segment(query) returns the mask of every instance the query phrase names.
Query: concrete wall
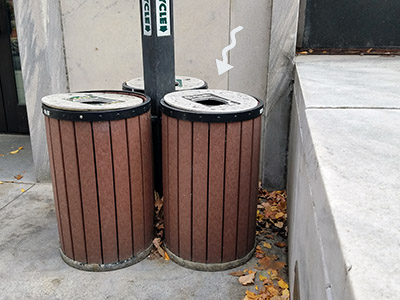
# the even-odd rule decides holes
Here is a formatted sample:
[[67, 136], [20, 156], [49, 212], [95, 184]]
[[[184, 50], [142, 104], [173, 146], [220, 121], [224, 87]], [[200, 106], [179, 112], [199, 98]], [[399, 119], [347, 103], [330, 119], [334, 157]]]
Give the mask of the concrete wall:
[[[249, 2], [234, 0], [203, 1], [187, 0], [174, 0], [174, 6], [176, 74], [187, 75], [202, 78], [209, 83], [210, 88], [227, 89], [247, 93], [265, 101], [267, 122], [265, 120], [262, 164], [264, 185], [268, 188], [283, 188], [285, 184], [285, 171], [289, 101], [288, 93], [291, 78], [287, 73], [292, 71], [291, 59], [294, 54], [294, 35], [297, 16], [297, 1], [281, 0], [256, 0]], [[123, 81], [142, 75], [142, 64], [139, 1], [121, 0], [88, 1], [82, 0], [38, 1], [26, 1], [16, 0], [17, 19], [23, 63], [23, 71], [26, 89], [33, 149], [39, 181], [48, 178], [48, 163], [46, 158], [44, 129], [40, 111], [40, 98], [44, 95], [58, 92], [96, 89], [120, 89]], [[214, 59], [221, 59], [222, 49], [230, 44], [230, 31], [241, 24], [244, 28], [237, 36], [237, 46], [229, 54], [230, 62], [235, 68], [219, 77]], [[43, 70], [40, 76], [33, 75], [32, 70]], [[45, 84], [48, 88], [39, 87]], [[65, 45], [65, 57], [63, 50]]]
[[32, 148], [33, 157], [35, 165], [36, 177], [38, 181], [50, 181], [49, 166], [44, 125], [44, 120], [41, 111], [41, 98], [46, 95], [56, 93], [67, 92], [67, 81], [63, 49], [61, 18], [58, 1], [48, 0], [34, 1], [18, 0], [14, 0], [17, 27], [19, 39], [19, 46], [24, 85]]
[[272, 4], [271, 19], [271, 26], [269, 48], [267, 86], [266, 104], [264, 118], [264, 128], [262, 146], [262, 165], [261, 176], [264, 187], [268, 189], [285, 189], [286, 185], [286, 172], [290, 109], [292, 90], [295, 50], [297, 26], [298, 20], [299, 0], [273, 0]]

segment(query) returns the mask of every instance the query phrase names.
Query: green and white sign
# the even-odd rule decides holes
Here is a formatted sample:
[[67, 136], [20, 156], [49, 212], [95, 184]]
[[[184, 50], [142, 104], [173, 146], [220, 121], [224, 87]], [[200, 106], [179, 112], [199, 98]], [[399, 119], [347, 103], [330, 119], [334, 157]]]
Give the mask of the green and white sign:
[[157, 26], [157, 36], [159, 37], [166, 36], [170, 36], [171, 34], [170, 13], [170, 0], [156, 0], [156, 10], [157, 16], [156, 14]]
[[151, 14], [151, 9], [150, 0], [142, 0], [142, 5], [143, 23], [143, 34], [146, 36], [151, 36], [152, 34]]

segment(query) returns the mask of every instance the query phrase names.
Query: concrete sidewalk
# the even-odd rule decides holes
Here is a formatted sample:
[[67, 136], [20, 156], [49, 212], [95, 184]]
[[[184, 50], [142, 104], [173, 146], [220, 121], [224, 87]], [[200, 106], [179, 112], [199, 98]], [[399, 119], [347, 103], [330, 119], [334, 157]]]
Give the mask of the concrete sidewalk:
[[[5, 183], [0, 185], [0, 299], [133, 299], [243, 299], [247, 287], [239, 285], [237, 278], [229, 275], [232, 270], [221, 272], [200, 272], [183, 268], [170, 261], [159, 259], [152, 260], [146, 259], [135, 265], [121, 270], [102, 273], [94, 273], [77, 270], [65, 264], [60, 258], [58, 236], [51, 184], [27, 184]], [[253, 257], [244, 267], [236, 268], [241, 270], [254, 267], [256, 261]], [[22, 188], [27, 191], [21, 193]]]

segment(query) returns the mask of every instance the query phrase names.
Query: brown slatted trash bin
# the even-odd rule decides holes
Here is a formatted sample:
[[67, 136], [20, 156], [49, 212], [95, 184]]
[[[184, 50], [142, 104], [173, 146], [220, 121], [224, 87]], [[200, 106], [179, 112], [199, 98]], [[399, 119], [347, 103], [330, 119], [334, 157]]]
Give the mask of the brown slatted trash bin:
[[[176, 76], [175, 84], [176, 88], [176, 91], [189, 90], [201, 89], [205, 89], [208, 87], [207, 83], [203, 80], [197, 78], [186, 76]], [[143, 77], [138, 77], [125, 82], [122, 85], [122, 89], [128, 91], [132, 91], [144, 93], [144, 81]]]
[[137, 262], [146, 257], [151, 249], [153, 233], [153, 189], [150, 100], [147, 96], [141, 94], [116, 91], [95, 91], [78, 93], [50, 95], [42, 99], [42, 108], [45, 119], [54, 195], [62, 258], [68, 264], [79, 269], [94, 271], [104, 271], [122, 268]]
[[183, 266], [197, 270], [214, 271], [232, 268], [242, 264], [252, 257], [255, 245], [255, 233], [259, 168], [259, 161], [262, 103], [250, 96], [235, 92], [216, 90], [196, 90], [168, 93], [161, 102], [162, 120], [163, 176], [163, 187], [165, 203], [165, 245], [172, 260]]

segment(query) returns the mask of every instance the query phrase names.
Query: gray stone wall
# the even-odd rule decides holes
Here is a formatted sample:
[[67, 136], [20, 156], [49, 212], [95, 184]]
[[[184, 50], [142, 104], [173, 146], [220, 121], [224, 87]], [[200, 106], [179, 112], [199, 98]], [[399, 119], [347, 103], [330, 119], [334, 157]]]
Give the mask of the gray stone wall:
[[41, 98], [49, 94], [66, 92], [68, 88], [63, 49], [62, 31], [60, 11], [58, 1], [48, 0], [14, 0], [14, 4], [19, 42], [19, 46], [23, 76], [27, 109], [33, 156], [37, 181], [50, 181], [48, 158], [43, 116], [41, 110]]
[[296, 38], [299, 4], [299, 0], [272, 0], [271, 25], [268, 64], [267, 90], [263, 132], [261, 177], [264, 188], [273, 190], [286, 188], [286, 171], [289, 125], [290, 107], [291, 101], [293, 77]]

